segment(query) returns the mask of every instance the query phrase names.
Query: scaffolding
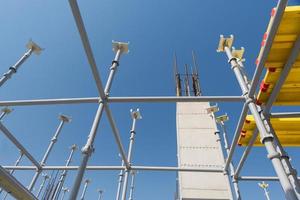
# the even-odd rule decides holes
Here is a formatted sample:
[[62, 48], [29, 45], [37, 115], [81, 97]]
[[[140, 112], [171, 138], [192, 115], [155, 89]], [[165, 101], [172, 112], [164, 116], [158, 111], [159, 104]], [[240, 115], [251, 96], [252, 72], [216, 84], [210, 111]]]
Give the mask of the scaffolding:
[[[241, 96], [200, 96], [201, 92], [197, 76], [198, 72], [193, 71], [195, 96], [191, 96], [189, 89], [189, 83], [185, 82], [186, 96], [182, 96], [180, 74], [174, 73], [177, 86], [177, 96], [161, 97], [110, 97], [110, 91], [121, 57], [129, 51], [127, 43], [113, 41], [113, 50], [115, 54], [107, 81], [104, 87], [92, 51], [78, 5], [76, 0], [69, 0], [70, 5], [97, 88], [99, 96], [95, 97], [71, 98], [0, 101], [0, 106], [26, 106], [93, 103], [99, 105], [86, 143], [81, 150], [82, 158], [80, 166], [71, 166], [69, 161], [65, 166], [47, 166], [46, 161], [55, 143], [64, 123], [69, 121], [69, 117], [60, 115], [60, 123], [41, 162], [37, 161], [15, 137], [13, 133], [0, 121], [0, 131], [20, 150], [21, 156], [25, 156], [32, 162], [32, 166], [19, 165], [17, 161], [15, 166], [0, 166], [0, 185], [4, 190], [17, 199], [38, 199], [40, 191], [37, 196], [32, 193], [32, 189], [39, 175], [46, 170], [63, 170], [58, 193], [62, 192], [62, 200], [68, 189], [62, 185], [67, 172], [74, 169], [77, 173], [76, 179], [70, 191], [70, 200], [76, 199], [86, 170], [110, 170], [121, 171], [117, 198], [126, 199], [129, 175], [132, 175], [130, 190], [130, 199], [132, 199], [134, 186], [134, 179], [137, 171], [164, 171], [187, 172], [214, 172], [230, 174], [231, 180], [235, 190], [235, 199], [242, 199], [237, 182], [242, 181], [280, 181], [286, 199], [291, 200], [300, 199], [300, 187], [297, 172], [292, 166], [288, 155], [284, 150], [283, 146], [300, 146], [299, 125], [300, 113], [270, 113], [272, 105], [300, 105], [299, 84], [300, 16], [300, 6], [287, 7], [287, 0], [279, 0], [276, 8], [272, 10], [270, 23], [262, 42], [262, 46], [256, 63], [257, 67], [250, 83], [244, 71], [243, 60], [244, 49], [238, 50], [233, 48], [234, 36], [227, 37], [221, 36], [217, 51], [225, 53], [231, 68], [240, 86], [242, 92]], [[224, 168], [210, 168], [167, 166], [138, 166], [131, 163], [132, 149], [135, 133], [135, 124], [140, 115], [138, 111], [131, 111], [133, 121], [128, 154], [126, 154], [113, 114], [109, 106], [114, 103], [140, 102], [149, 103], [202, 102], [239, 102], [244, 104], [236, 128], [233, 140], [229, 146], [227, 141], [225, 123], [227, 116], [221, 116], [215, 118], [222, 128], [227, 156]], [[90, 166], [88, 162], [94, 151], [94, 144], [99, 124], [105, 110], [106, 114], [122, 159], [122, 164], [118, 166]], [[276, 172], [277, 177], [240, 176], [244, 164], [253, 146], [264, 146], [268, 152], [268, 156]], [[34, 51], [38, 55], [42, 49], [31, 40], [27, 46], [28, 50], [21, 58], [0, 80], [0, 86], [4, 84], [17, 70], [20, 66]], [[24, 187], [8, 170], [31, 170], [36, 172], [29, 187]], [[233, 165], [232, 160], [235, 150], [240, 145], [246, 146], [245, 150], [237, 166]], [[267, 72], [256, 96], [256, 92], [265, 67]], [[81, 198], [83, 200], [89, 181], [85, 181], [85, 186]], [[10, 112], [4, 109], [0, 119]], [[73, 147], [68, 160], [71, 160], [75, 147]], [[103, 190], [99, 190], [99, 199], [102, 199]], [[44, 175], [45, 182], [50, 177]], [[196, 65], [195, 57], [193, 52], [194, 65]], [[123, 189], [121, 194], [121, 185], [123, 181]], [[177, 68], [176, 57], [174, 67]]]

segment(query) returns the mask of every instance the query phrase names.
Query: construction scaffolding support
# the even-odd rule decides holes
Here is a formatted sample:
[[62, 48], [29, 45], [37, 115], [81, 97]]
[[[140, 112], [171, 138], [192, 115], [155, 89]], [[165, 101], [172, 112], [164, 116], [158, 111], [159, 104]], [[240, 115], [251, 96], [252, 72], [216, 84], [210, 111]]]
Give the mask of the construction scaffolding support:
[[[133, 146], [135, 138], [136, 133], [135, 128], [136, 130], [136, 122], [142, 118], [139, 109], [135, 110], [133, 110], [131, 109], [132, 125], [130, 132], [130, 140], [128, 149], [128, 153], [127, 157], [130, 164], [131, 166], [132, 152]], [[124, 179], [122, 189], [122, 195], [121, 200], [126, 200], [127, 189], [129, 174], [131, 170], [130, 168], [126, 168], [125, 171], [124, 175]]]
[[[223, 116], [216, 117], [216, 121], [221, 127], [223, 134], [224, 150], [225, 148], [226, 152], [227, 156], [228, 156], [230, 151], [228, 143], [227, 134], [226, 126], [225, 125], [225, 121], [228, 121], [229, 119], [229, 118], [226, 113], [226, 115], [221, 115]], [[234, 177], [234, 172], [235, 174], [234, 167], [232, 160], [229, 165], [230, 173], [234, 189], [235, 193], [236, 200], [241, 200], [241, 196], [238, 184], [238, 180]]]
[[[51, 140], [49, 145], [40, 163], [41, 166], [43, 166], [45, 165], [48, 158], [54, 146], [58, 139], [60, 133], [62, 129], [64, 124], [70, 122], [71, 118], [65, 115], [59, 115], [60, 123], [56, 130], [56, 131], [52, 139]], [[28, 188], [31, 192], [39, 176], [43, 169], [39, 168], [34, 175], [30, 184], [28, 187]]]
[[249, 89], [244, 79], [240, 69], [237, 58], [232, 56], [231, 47], [233, 41], [233, 37], [229, 39], [231, 39], [231, 45], [228, 45], [228, 41], [224, 43], [223, 52], [224, 50], [228, 58], [228, 61], [234, 73], [241, 88], [243, 95], [246, 99], [246, 103], [254, 117], [260, 134], [261, 141], [265, 146], [268, 153], [268, 157], [271, 161], [278, 176], [282, 187], [285, 193], [285, 196], [287, 200], [294, 199], [298, 199], [295, 192], [293, 187], [290, 182], [284, 168], [283, 164], [281, 163], [280, 154], [274, 147], [274, 139], [273, 134], [270, 133], [270, 127], [263, 113], [260, 113], [259, 110], [262, 110], [254, 102], [253, 98], [249, 97]]
[[0, 80], [0, 87], [9, 79], [11, 78], [14, 73], [16, 73], [19, 68], [30, 56], [33, 52], [38, 55], [39, 55], [42, 50], [37, 44], [30, 40], [26, 46], [28, 50], [13, 66], [9, 67], [9, 70], [5, 73], [3, 75], [1, 79]]

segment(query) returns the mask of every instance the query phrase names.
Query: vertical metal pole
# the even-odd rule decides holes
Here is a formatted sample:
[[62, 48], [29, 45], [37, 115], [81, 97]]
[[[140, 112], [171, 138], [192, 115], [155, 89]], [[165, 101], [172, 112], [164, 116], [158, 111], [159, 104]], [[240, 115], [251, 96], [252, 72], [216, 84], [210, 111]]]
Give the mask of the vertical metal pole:
[[[124, 170], [120, 170], [118, 184], [117, 192], [116, 199], [117, 200], [121, 199], [120, 198], [122, 186], [123, 178], [124, 174]], [[124, 162], [122, 159], [122, 166], [124, 166]]]
[[[138, 108], [136, 111], [131, 110], [131, 115], [133, 120], [132, 123], [132, 127], [130, 133], [131, 133], [130, 138], [129, 146], [128, 150], [128, 154], [127, 159], [128, 157], [128, 162], [131, 163], [132, 151], [133, 146], [135, 138], [136, 131], [135, 133], [136, 121], [139, 119], [141, 119], [141, 116]], [[122, 195], [121, 200], [125, 200], [126, 198], [127, 189], [128, 181], [128, 174], [129, 176], [130, 169], [127, 169], [125, 170], [124, 179], [122, 191]]]
[[271, 161], [278, 176], [282, 187], [285, 193], [286, 199], [291, 200], [297, 200], [296, 194], [285, 172], [285, 169], [281, 162], [280, 155], [274, 147], [273, 142], [273, 136], [269, 133], [270, 131], [267, 123], [263, 114], [259, 113], [257, 106], [254, 102], [254, 100], [248, 96], [249, 89], [246, 83], [240, 70], [240, 67], [238, 63], [236, 58], [233, 57], [231, 53], [231, 49], [226, 46], [224, 48], [232, 68], [244, 95], [247, 100], [248, 106], [256, 122], [258, 130], [259, 130], [260, 134], [261, 141], [265, 146], [268, 153], [268, 157]]
[[65, 200], [64, 199], [66, 192], [69, 192], [69, 189], [67, 187], [63, 187], [65, 188], [62, 188], [63, 193], [62, 194], [61, 200]]
[[258, 183], [259, 187], [260, 187], [264, 190], [264, 194], [265, 194], [267, 200], [270, 200], [269, 192], [267, 188], [268, 188], [269, 185], [267, 184], [263, 181], [262, 183]]
[[[219, 110], [220, 109], [216, 106], [212, 106], [214, 107], [207, 108], [209, 114], [210, 113], [212, 118], [214, 121], [215, 123], [216, 121], [215, 114], [213, 114]], [[217, 128], [216, 126], [215, 129], [216, 127], [215, 132], [216, 137], [217, 135], [217, 142], [219, 146], [221, 152], [223, 153], [222, 150], [222, 146], [220, 136], [220, 132]], [[233, 199], [233, 198], [230, 185], [230, 178], [228, 174], [228, 170], [226, 170], [224, 171], [224, 175], [225, 175], [228, 182], [228, 184], [229, 188], [228, 188], [230, 192], [230, 199], [234, 200]]]
[[[69, 200], [73, 200], [76, 199], [80, 186], [89, 158], [93, 152], [94, 150], [93, 144], [96, 136], [100, 120], [102, 116], [104, 107], [105, 99], [102, 99], [99, 103], [99, 105], [92, 125], [88, 138], [87, 142], [81, 151], [82, 151], [82, 160], [79, 168], [77, 174], [75, 181], [70, 194]], [[119, 64], [120, 56], [122, 55], [123, 51], [122, 47], [120, 45], [120, 48], [116, 50], [116, 53], [115, 58], [112, 63], [112, 65], [110, 69], [110, 73], [104, 90], [105, 95], [109, 94], [113, 79], [114, 76], [116, 71]]]
[[99, 189], [97, 190], [99, 194], [98, 199], [99, 200], [103, 200], [103, 190]]
[[84, 200], [87, 188], [89, 183], [90, 183], [90, 179], [86, 179], [85, 182], [82, 194], [80, 200]]
[[[51, 152], [56, 142], [64, 124], [64, 123], [69, 122], [71, 121], [70, 117], [64, 115], [60, 115], [59, 118], [61, 121], [52, 139], [51, 140], [49, 145], [45, 153], [41, 162], [39, 163], [43, 166], [45, 165], [49, 155]], [[42, 170], [37, 170], [28, 188], [30, 192], [33, 188]]]
[[131, 174], [131, 183], [130, 187], [129, 200], [133, 200], [133, 194], [135, 186], [135, 176], [137, 172], [136, 171], [132, 171]]
[[5, 73], [3, 75], [1, 79], [0, 77], [0, 87], [9, 79], [11, 78], [13, 74], [17, 72], [18, 68], [29, 58], [33, 51], [34, 52], [37, 54], [39, 54], [40, 53], [42, 49], [36, 44], [34, 42], [30, 41], [27, 45], [28, 50], [13, 66], [9, 67], [9, 70]]
[[41, 175], [44, 177], [42, 184], [41, 184], [37, 194], [37, 199], [40, 195], [40, 194], [44, 187], [47, 180], [47, 179], [51, 178], [46, 174]]
[[[62, 188], [63, 188], [63, 185], [67, 174], [67, 170], [63, 170], [63, 171], [58, 182], [56, 190], [54, 194], [54, 199], [58, 199], [59, 196]], [[71, 147], [71, 151], [67, 160], [65, 166], [69, 166], [72, 161], [73, 155], [75, 151], [76, 149], [77, 151], [77, 147], [76, 144], [73, 144]]]
[[[232, 161], [231, 161], [229, 166], [231, 175], [234, 188], [235, 192], [235, 195], [237, 200], [241, 200], [241, 197], [238, 184], [238, 180], [234, 177], [234, 167]], [[221, 126], [223, 133], [224, 147], [226, 151], [228, 157], [230, 151], [228, 143], [227, 134], [227, 133], [224, 121], [222, 119], [219, 123]]]

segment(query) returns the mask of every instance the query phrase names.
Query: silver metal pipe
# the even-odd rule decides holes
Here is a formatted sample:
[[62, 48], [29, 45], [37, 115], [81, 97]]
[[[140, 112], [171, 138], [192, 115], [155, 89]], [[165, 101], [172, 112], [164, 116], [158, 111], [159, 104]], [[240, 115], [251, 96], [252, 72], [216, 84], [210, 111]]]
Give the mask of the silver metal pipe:
[[86, 179], [84, 185], [83, 191], [81, 196], [80, 199], [80, 200], [84, 200], [85, 199], [85, 195], [87, 190], [88, 184], [91, 182], [90, 179]]
[[253, 134], [244, 152], [243, 153], [243, 154], [239, 162], [235, 171], [234, 176], [236, 178], [238, 177], [247, 158], [255, 142], [258, 135], [258, 133], [259, 133], [257, 128], [255, 128], [253, 132]]
[[[241, 196], [238, 184], [238, 180], [234, 177], [234, 166], [232, 161], [231, 161], [229, 166], [230, 172], [231, 178], [232, 176], [232, 181], [235, 192], [235, 195], [237, 200], [241, 200]], [[230, 151], [228, 144], [227, 134], [226, 127], [224, 121], [222, 121], [218, 124], [220, 124], [223, 132], [224, 147], [226, 151], [227, 156], [229, 155]]]
[[[133, 146], [135, 138], [136, 133], [135, 128], [136, 130], [136, 122], [139, 118], [137, 116], [141, 114], [134, 115], [133, 113], [132, 118], [132, 125], [130, 133], [130, 140], [129, 145], [127, 159], [128, 157], [128, 162], [131, 163], [132, 151]], [[125, 200], [126, 199], [127, 189], [128, 181], [128, 177], [130, 170], [130, 168], [126, 168], [124, 176], [124, 180], [122, 190], [122, 195], [121, 200]], [[135, 112], [138, 113], [140, 112], [138, 111], [132, 111], [131, 109], [131, 113]]]
[[[43, 166], [45, 165], [48, 158], [54, 146], [58, 139], [58, 138], [63, 126], [66, 122], [70, 122], [70, 118], [69, 117], [64, 115], [59, 115], [60, 123], [56, 130], [56, 131], [52, 139], [51, 140], [49, 145], [40, 163], [41, 166]], [[28, 188], [31, 192], [39, 176], [42, 171], [42, 169], [38, 169], [35, 173], [29, 186], [28, 187]]]
[[[189, 102], [205, 102], [209, 101], [216, 102], [244, 102], [245, 98], [241, 96], [207, 96], [187, 97], [165, 96], [149, 97], [107, 97], [107, 103], [118, 103], [133, 102], [150, 103], [154, 103]], [[43, 105], [47, 105], [70, 104], [93, 103], [99, 103], [100, 99], [99, 97], [86, 97], [84, 98], [72, 98], [50, 99], [46, 99], [24, 100], [1, 101], [0, 102], [0, 106], [26, 106]]]
[[29, 49], [17, 62], [17, 63], [10, 67], [8, 71], [7, 72], [3, 74], [2, 78], [0, 80], [0, 87], [9, 79], [10, 79], [13, 74], [17, 72], [18, 68], [28, 59], [26, 58], [29, 58], [33, 51], [33, 49]]
[[[238, 176], [238, 180], [247, 181], [279, 181], [279, 178], [274, 176], [275, 177], [269, 176], [240, 176], [239, 178]], [[300, 180], [300, 177], [298, 177], [298, 180]]]
[[26, 149], [13, 135], [0, 121], [0, 129], [13, 144], [14, 142], [14, 144], [20, 151], [24, 153], [24, 155], [37, 167], [35, 168], [41, 169], [41, 166], [37, 161]]
[[292, 117], [290, 118], [295, 117], [300, 117], [300, 112], [281, 112], [279, 113], [272, 113], [271, 112], [270, 117], [275, 118], [287, 118]]
[[38, 192], [36, 196], [37, 196], [38, 199], [40, 195], [41, 193], [41, 192], [43, 189], [47, 180], [47, 179], [51, 178], [46, 174], [43, 175], [44, 178], [39, 188]]
[[[82, 149], [82, 160], [79, 168], [77, 174], [74, 184], [71, 191], [69, 199], [72, 200], [76, 199], [80, 186], [89, 158], [91, 155], [94, 149], [93, 145], [97, 132], [100, 120], [102, 116], [104, 108], [105, 108], [105, 101], [100, 101], [90, 132], [87, 141], [85, 145]], [[116, 71], [120, 57], [122, 52], [121, 49], [118, 49], [114, 60], [110, 69], [110, 72], [109, 77], [104, 90], [104, 94], [107, 95], [109, 94], [114, 75]], [[121, 150], [121, 154], [126, 166], [128, 166], [128, 162], [126, 157], [124, 153], [120, 147], [121, 147], [119, 144], [119, 149]], [[70, 4], [76, 4], [77, 9], [78, 9], [76, 1], [69, 0]], [[106, 114], [110, 111], [107, 105]], [[116, 137], [116, 133], [114, 132], [114, 133]], [[79, 9], [78, 11], [75, 12], [79, 12]], [[109, 119], [112, 120], [112, 118]]]
[[64, 199], [66, 192], [69, 192], [69, 189], [65, 187], [63, 188], [62, 189], [63, 193], [62, 194], [61, 200], [65, 200]]
[[[191, 172], [211, 172], [224, 173], [223, 168], [194, 168], [196, 167], [190, 168], [177, 167], [165, 166], [131, 166], [131, 170], [146, 171], [168, 171], [172, 172], [176, 171]], [[113, 170], [111, 171], [118, 170], [124, 170], [127, 168], [124, 166], [86, 166], [86, 170], [93, 170], [97, 171], [106, 170]], [[80, 166], [44, 166], [43, 165], [42, 170], [78, 170]], [[9, 170], [15, 169], [16, 170], [36, 170], [36, 167], [32, 166], [2, 166], [4, 169]]]
[[[116, 196], [116, 200], [119, 200], [120, 198], [122, 186], [123, 178], [124, 174], [124, 170], [120, 170], [118, 184]], [[124, 163], [122, 159], [122, 166], [124, 166]]]
[[282, 17], [286, 6], [288, 1], [289, 0], [279, 0], [277, 4], [276, 9], [275, 15], [271, 19], [269, 32], [266, 39], [265, 44], [262, 48], [258, 57], [258, 61], [257, 65], [252, 81], [251, 87], [249, 91], [248, 96], [252, 98], [254, 95], [261, 75], [264, 68], [264, 65], [271, 49], [272, 44], [279, 26]]
[[77, 27], [79, 33], [81, 38], [82, 44], [84, 48], [90, 67], [99, 93], [101, 99], [105, 99], [105, 91], [104, 93], [102, 82], [97, 67], [89, 41], [88, 37], [80, 12], [77, 2], [77, 0], [69, 0], [69, 4], [71, 8], [73, 16], [75, 20]]
[[[59, 180], [57, 186], [56, 190], [53, 197], [54, 199], [58, 199], [59, 196], [62, 188], [63, 188], [63, 185], [67, 175], [67, 170], [63, 170], [63, 172], [62, 172]], [[73, 156], [75, 151], [77, 148], [77, 147], [75, 144], [71, 146], [71, 151], [66, 162], [66, 165], [64, 166], [69, 166], [72, 161]]]
[[291, 200], [296, 200], [298, 199], [292, 186], [285, 172], [285, 169], [280, 159], [280, 154], [276, 150], [274, 146], [273, 140], [274, 140], [272, 135], [270, 132], [266, 119], [262, 113], [260, 114], [257, 107], [251, 98], [247, 95], [249, 91], [242, 74], [240, 70], [240, 66], [237, 62], [237, 59], [232, 56], [231, 51], [228, 47], [225, 47], [225, 51], [229, 60], [229, 62], [236, 77], [243, 93], [246, 97], [248, 102], [248, 106], [256, 122], [257, 127], [260, 133], [260, 137], [262, 142], [266, 148], [268, 153], [268, 157], [271, 161], [276, 172], [278, 176], [282, 187], [285, 193], [286, 199]]
[[242, 111], [240, 115], [240, 116], [237, 127], [236, 128], [232, 143], [230, 149], [230, 150], [225, 163], [224, 170], [228, 170], [228, 168], [232, 159], [235, 149], [238, 144], [239, 137], [242, 130], [243, 124], [246, 118], [248, 111], [249, 108], [248, 107], [245, 102], [245, 104], [243, 106]]
[[[215, 124], [214, 129], [215, 127], [215, 134], [217, 138], [217, 144], [218, 144], [221, 155], [223, 155], [224, 151], [223, 153], [222, 147], [220, 135], [220, 131], [218, 129], [217, 125]], [[225, 176], [228, 183], [228, 191], [230, 191], [230, 197], [228, 197], [232, 200], [233, 200], [232, 189], [231, 191], [230, 177], [228, 173], [228, 170], [225, 170], [224, 172], [224, 176]], [[209, 111], [212, 118], [214, 122], [216, 123], [216, 119], [214, 112], [217, 112], [219, 110], [218, 106], [216, 111], [213, 110]], [[232, 162], [230, 162], [231, 164], [232, 167]]]
[[131, 171], [131, 183], [130, 187], [129, 200], [133, 200], [133, 196], [135, 185], [135, 177], [137, 172], [135, 171]]

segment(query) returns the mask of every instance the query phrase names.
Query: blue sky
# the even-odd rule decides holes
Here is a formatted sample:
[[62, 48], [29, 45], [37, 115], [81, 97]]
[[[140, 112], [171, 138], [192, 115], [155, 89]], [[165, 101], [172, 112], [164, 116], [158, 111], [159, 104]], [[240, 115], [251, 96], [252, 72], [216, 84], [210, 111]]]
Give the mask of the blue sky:
[[[121, 57], [120, 65], [111, 90], [111, 96], [175, 96], [172, 67], [173, 53], [177, 52], [178, 60], [182, 72], [184, 63], [192, 64], [191, 51], [195, 49], [199, 62], [200, 79], [203, 95], [241, 95], [240, 89], [224, 55], [216, 53], [219, 35], [234, 34], [236, 38], [235, 47], [245, 46], [246, 69], [251, 78], [255, 67], [254, 62], [259, 51], [261, 39], [269, 21], [271, 8], [275, 6], [276, 1], [264, 1], [256, 0], [250, 1], [226, 0], [204, 1], [199, 0], [175, 1], [101, 0], [103, 1], [78, 1], [103, 82], [105, 83], [114, 54], [111, 50], [111, 40], [130, 41], [130, 53]], [[86, 97], [98, 96], [97, 90], [67, 1], [41, 1], [33, 0], [23, 1], [11, 0], [2, 2], [0, 9], [0, 24], [1, 30], [0, 45], [0, 70], [4, 73], [25, 51], [25, 45], [29, 39], [32, 39], [45, 49], [40, 56], [32, 55], [13, 78], [0, 89], [1, 100], [9, 100], [43, 98]], [[4, 123], [38, 160], [40, 160], [59, 122], [57, 118], [60, 112], [72, 116], [72, 122], [64, 127], [61, 135], [49, 159], [48, 165], [64, 165], [71, 145], [76, 143], [80, 148], [85, 144], [97, 106], [96, 104], [15, 107], [13, 112], [4, 119]], [[112, 110], [126, 148], [129, 140], [129, 130], [131, 126], [129, 109], [139, 107], [144, 119], [138, 122], [136, 142], [134, 148], [133, 163], [137, 165], [150, 165], [177, 166], [176, 155], [175, 104], [128, 104], [111, 104]], [[136, 199], [148, 200], [152, 199], [161, 200], [172, 199], [175, 191], [175, 172], [140, 172], [136, 178], [137, 185], [135, 193]], [[90, 165], [120, 165], [117, 148], [105, 115], [103, 116], [95, 143], [95, 152], [90, 160]], [[114, 172], [87, 172], [85, 177], [93, 179], [87, 193], [87, 199], [96, 199], [96, 188], [103, 188], [105, 199], [114, 199], [116, 190], [118, 171]], [[274, 175], [273, 169], [266, 157], [265, 149], [260, 148], [253, 151], [242, 173], [244, 175]], [[4, 136], [0, 134], [0, 157], [1, 165], [12, 165], [18, 156], [18, 151]], [[220, 103], [220, 114], [228, 113], [231, 119], [228, 123], [229, 137], [232, 138], [242, 105], [237, 103]], [[241, 183], [242, 199], [264, 199], [263, 194], [256, 182]], [[271, 183], [270, 190], [272, 199], [284, 199], [278, 183]], [[33, 172], [17, 172], [16, 177], [27, 186], [30, 182]], [[300, 159], [295, 149], [289, 148], [294, 164], [299, 163]], [[71, 188], [75, 173], [71, 171], [65, 185]], [[72, 164], [78, 165], [80, 161], [80, 153], [77, 151]], [[237, 161], [243, 149], [239, 148], [234, 160]], [[299, 0], [293, 0], [289, 4], [300, 4]], [[27, 165], [28, 161], [24, 159], [22, 164]], [[39, 179], [36, 190], [40, 184]]]

